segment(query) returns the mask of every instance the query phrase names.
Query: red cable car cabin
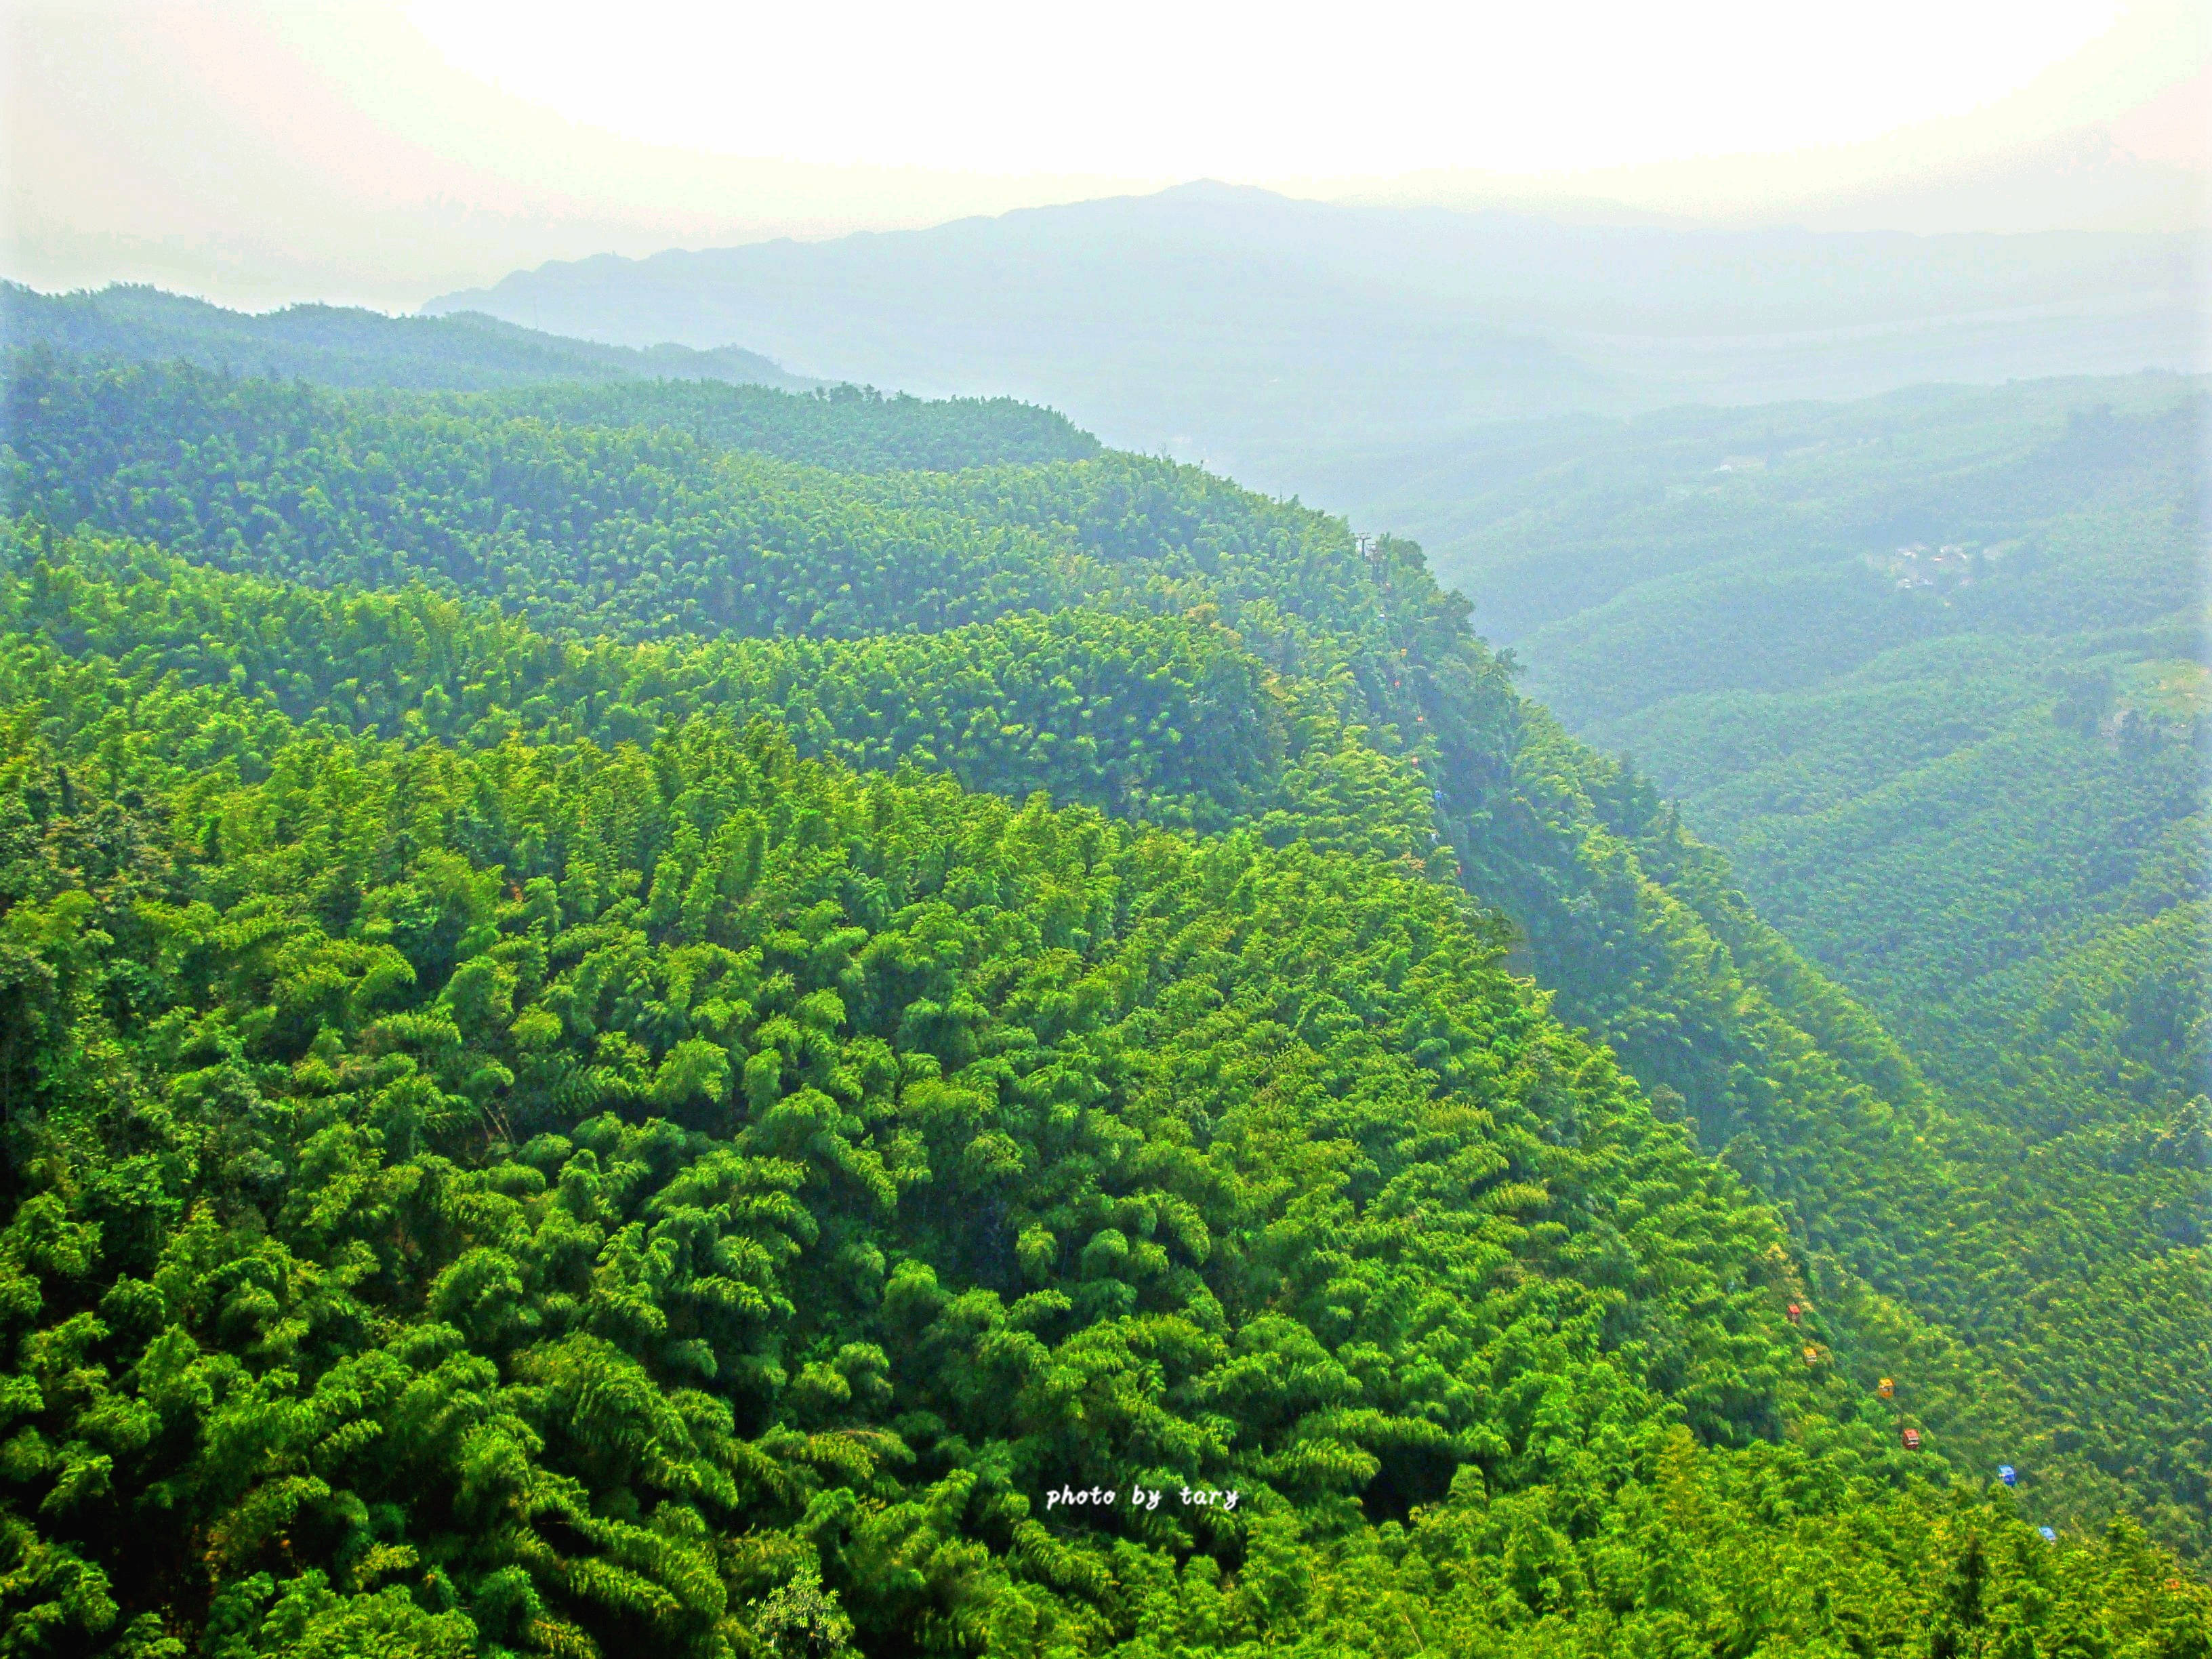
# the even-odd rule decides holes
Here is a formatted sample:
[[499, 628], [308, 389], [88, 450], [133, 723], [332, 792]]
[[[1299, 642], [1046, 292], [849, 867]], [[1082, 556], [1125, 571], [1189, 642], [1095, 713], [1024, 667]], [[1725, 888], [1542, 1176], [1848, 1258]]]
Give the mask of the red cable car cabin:
[[1906, 1428], [1902, 1431], [1901, 1438], [1902, 1443], [1905, 1449], [1917, 1451], [1921, 1447], [1921, 1437], [1917, 1430], [1911, 1428]]

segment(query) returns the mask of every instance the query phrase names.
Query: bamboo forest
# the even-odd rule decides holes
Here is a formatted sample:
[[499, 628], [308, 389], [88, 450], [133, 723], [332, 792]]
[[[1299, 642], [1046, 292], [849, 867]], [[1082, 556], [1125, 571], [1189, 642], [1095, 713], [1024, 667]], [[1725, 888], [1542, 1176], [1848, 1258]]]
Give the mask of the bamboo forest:
[[[1570, 734], [1410, 542], [1096, 439], [1033, 405], [483, 364], [484, 331], [416, 335], [398, 372], [377, 342], [325, 337], [289, 376], [236, 373], [181, 319], [137, 355], [48, 323], [8, 361], [0, 556], [1, 1650], [19, 1656], [983, 1656], [2212, 1655], [2212, 1322], [2201, 710], [2095, 749], [2112, 678], [2042, 686], [1979, 647], [2019, 744], [2087, 744], [2130, 827], [2087, 855], [2126, 866], [1947, 1030], [1914, 1015], [1950, 941], [1940, 927], [1856, 973], [1881, 938], [1828, 842], [1701, 839], [1696, 798]], [[2185, 610], [2196, 525], [2172, 537], [2146, 621]], [[1725, 781], [1676, 729], [1660, 760]]]

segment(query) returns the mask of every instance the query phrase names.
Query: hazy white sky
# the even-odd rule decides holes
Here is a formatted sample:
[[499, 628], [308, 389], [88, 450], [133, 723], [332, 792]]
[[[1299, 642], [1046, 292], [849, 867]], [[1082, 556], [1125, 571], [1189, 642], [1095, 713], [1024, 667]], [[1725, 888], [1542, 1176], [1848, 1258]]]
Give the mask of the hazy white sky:
[[[246, 305], [315, 296], [399, 308], [545, 260], [916, 225], [1212, 177], [1310, 194], [1456, 205], [1565, 204], [1712, 219], [1806, 218], [1808, 202], [1856, 201], [1855, 222], [1901, 229], [2194, 223], [2212, 9], [2204, 0], [1521, 0], [1462, 5], [1124, 0], [1082, 7], [998, 0], [693, 4], [638, 0], [0, 0], [0, 274], [50, 289], [143, 280]], [[1996, 181], [1966, 206], [1949, 191], [1965, 170]], [[2098, 169], [2115, 153], [2144, 164], [2124, 178]], [[1892, 203], [1899, 185], [1923, 197], [1909, 212]]]
[[407, 18], [454, 67], [572, 118], [640, 139], [733, 154], [842, 163], [902, 162], [957, 169], [1269, 179], [1375, 174], [1448, 167], [1547, 171], [1847, 142], [1993, 101], [2106, 31], [2121, 14], [2118, 0], [1553, 0], [1449, 5], [1396, 0], [1206, 3], [1204, 0], [1128, 0], [1085, 7], [997, 0], [929, 5], [851, 0], [809, 4], [698, 4], [679, 0], [414, 0]]

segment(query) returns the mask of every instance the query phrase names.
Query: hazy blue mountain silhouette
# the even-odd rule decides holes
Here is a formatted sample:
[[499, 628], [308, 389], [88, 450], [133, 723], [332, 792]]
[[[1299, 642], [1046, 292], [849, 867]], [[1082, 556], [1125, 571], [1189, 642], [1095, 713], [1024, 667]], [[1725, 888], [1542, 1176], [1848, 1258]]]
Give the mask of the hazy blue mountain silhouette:
[[433, 301], [427, 311], [477, 310], [539, 329], [615, 343], [744, 344], [814, 374], [931, 393], [1004, 392], [1052, 404], [1112, 442], [1204, 457], [1277, 489], [1315, 481], [1350, 505], [1399, 447], [1499, 418], [1582, 409], [1620, 410], [1675, 402], [1857, 396], [1929, 379], [1975, 380], [2195, 365], [2194, 247], [2181, 237], [2090, 233], [1948, 236], [1571, 223], [1513, 214], [1329, 204], [1203, 182], [1160, 192], [974, 218], [921, 230], [553, 264]]

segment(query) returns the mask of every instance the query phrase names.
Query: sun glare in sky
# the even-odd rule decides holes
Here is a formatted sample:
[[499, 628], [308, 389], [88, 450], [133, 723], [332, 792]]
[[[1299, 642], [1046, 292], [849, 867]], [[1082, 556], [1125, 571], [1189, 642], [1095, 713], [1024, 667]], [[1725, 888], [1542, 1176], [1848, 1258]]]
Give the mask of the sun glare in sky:
[[1930, 117], [1965, 112], [2013, 90], [2111, 27], [2122, 9], [2113, 0], [1864, 0], [1848, 5], [1718, 0], [1687, 6], [1616, 0], [1559, 3], [1193, 4], [1185, 0], [1127, 0], [1109, 9], [993, 0], [952, 4], [711, 5], [646, 0], [617, 7], [574, 0], [417, 0], [407, 17], [456, 69], [577, 120], [639, 139], [732, 154], [842, 163], [897, 162], [994, 172], [1082, 172], [1261, 179], [1371, 174], [1444, 167], [1547, 171], [1850, 142]]

